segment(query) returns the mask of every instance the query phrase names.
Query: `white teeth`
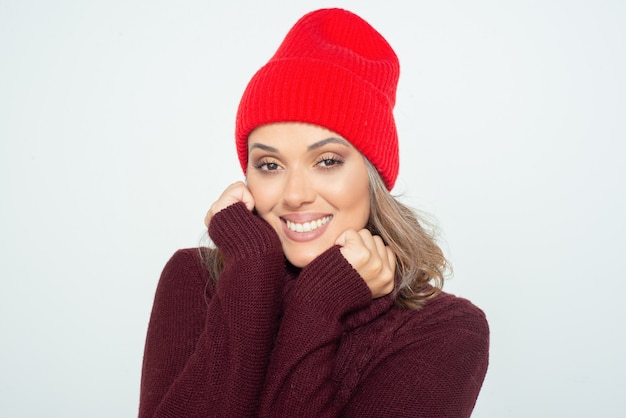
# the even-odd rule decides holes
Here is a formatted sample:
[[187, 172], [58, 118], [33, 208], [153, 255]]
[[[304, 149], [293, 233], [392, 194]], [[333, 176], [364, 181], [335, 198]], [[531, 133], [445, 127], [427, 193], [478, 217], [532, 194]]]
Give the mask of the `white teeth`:
[[309, 222], [301, 223], [295, 223], [290, 221], [286, 221], [287, 227], [291, 230], [295, 232], [299, 232], [299, 233], [312, 231], [324, 225], [329, 222], [332, 218], [332, 216], [328, 216], [323, 218]]

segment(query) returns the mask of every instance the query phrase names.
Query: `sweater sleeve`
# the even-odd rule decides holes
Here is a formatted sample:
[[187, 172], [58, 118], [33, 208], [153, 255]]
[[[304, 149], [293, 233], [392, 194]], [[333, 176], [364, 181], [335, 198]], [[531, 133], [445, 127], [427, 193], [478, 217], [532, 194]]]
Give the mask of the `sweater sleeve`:
[[333, 378], [337, 350], [346, 327], [344, 319], [350, 313], [371, 305], [371, 293], [362, 279], [340, 253], [339, 248], [335, 246], [322, 254], [302, 270], [284, 301], [284, 313], [268, 372], [260, 413], [264, 417], [339, 417], [342, 405], [335, 403], [338, 386], [337, 380]]
[[393, 335], [390, 347], [363, 378], [353, 393], [342, 415], [346, 417], [377, 417], [382, 416], [435, 418], [453, 417], [457, 418], [470, 417], [481, 388], [488, 367], [489, 329], [484, 313], [466, 300], [447, 295], [447, 299], [453, 299], [451, 304], [446, 303], [444, 308], [426, 318], [419, 315], [399, 332]]
[[248, 211], [241, 202], [219, 212], [212, 220], [209, 231], [211, 238], [224, 254], [225, 265], [211, 298], [207, 303], [200, 334], [194, 347], [189, 347], [194, 331], [187, 331], [198, 327], [197, 313], [188, 317], [189, 306], [198, 304], [197, 295], [192, 292], [179, 293], [178, 288], [188, 278], [189, 262], [180, 261], [181, 255], [175, 257], [164, 271], [157, 291], [146, 342], [139, 417], [241, 417], [253, 415], [256, 410], [276, 332], [282, 297], [284, 262], [280, 241], [269, 225]]

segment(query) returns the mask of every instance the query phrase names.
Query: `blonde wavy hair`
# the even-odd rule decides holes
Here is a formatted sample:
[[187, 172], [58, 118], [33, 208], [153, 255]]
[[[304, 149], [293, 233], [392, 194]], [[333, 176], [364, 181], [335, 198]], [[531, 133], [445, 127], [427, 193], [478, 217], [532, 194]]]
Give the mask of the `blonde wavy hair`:
[[[396, 254], [395, 293], [397, 306], [408, 309], [420, 309], [428, 299], [435, 297], [441, 290], [446, 276], [451, 268], [436, 240], [436, 231], [432, 223], [427, 221], [425, 217], [399, 201], [388, 191], [384, 182], [376, 169], [365, 157], [369, 179], [370, 195], [370, 214], [366, 228], [374, 235], [379, 235]], [[214, 281], [220, 276], [224, 266], [223, 253], [217, 248], [207, 245], [200, 248], [201, 259]]]
[[403, 308], [420, 309], [427, 300], [436, 296], [442, 289], [446, 275], [451, 272], [451, 268], [436, 240], [436, 230], [433, 223], [427, 221], [425, 217], [391, 195], [381, 177], [373, 165], [366, 158], [366, 165], [369, 178], [370, 190], [370, 214], [367, 227], [372, 234], [380, 236], [383, 240], [394, 252], [396, 256], [395, 292], [397, 296], [396, 305]]

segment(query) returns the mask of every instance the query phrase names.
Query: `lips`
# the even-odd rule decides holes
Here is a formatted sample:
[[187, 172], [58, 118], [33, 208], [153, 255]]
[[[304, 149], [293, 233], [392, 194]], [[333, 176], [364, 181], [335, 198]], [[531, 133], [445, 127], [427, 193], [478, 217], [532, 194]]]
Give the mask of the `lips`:
[[281, 217], [284, 234], [291, 240], [300, 242], [313, 240], [322, 235], [330, 221], [333, 219], [333, 215], [319, 214], [292, 214]]

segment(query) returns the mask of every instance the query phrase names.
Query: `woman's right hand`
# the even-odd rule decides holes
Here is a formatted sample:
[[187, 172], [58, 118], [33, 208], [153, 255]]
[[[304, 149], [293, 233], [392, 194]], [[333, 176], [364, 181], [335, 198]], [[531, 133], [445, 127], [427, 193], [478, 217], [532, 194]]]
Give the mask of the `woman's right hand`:
[[248, 210], [252, 211], [255, 205], [253, 197], [246, 185], [242, 181], [238, 181], [227, 187], [221, 195], [211, 206], [204, 219], [205, 224], [208, 228], [213, 216], [223, 209], [236, 203], [243, 202]]

